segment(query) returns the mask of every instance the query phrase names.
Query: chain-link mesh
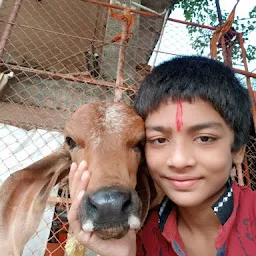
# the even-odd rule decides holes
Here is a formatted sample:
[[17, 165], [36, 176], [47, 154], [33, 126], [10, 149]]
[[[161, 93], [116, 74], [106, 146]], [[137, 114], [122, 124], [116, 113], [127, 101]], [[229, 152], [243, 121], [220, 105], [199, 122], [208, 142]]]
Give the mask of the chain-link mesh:
[[[2, 35], [0, 43], [0, 109], [0, 147], [1, 151], [0, 168], [0, 184], [12, 173], [40, 159], [60, 147], [64, 141], [61, 131], [70, 115], [76, 108], [82, 104], [94, 101], [107, 101], [120, 100], [128, 104], [132, 104], [136, 90], [143, 79], [150, 71], [152, 67], [176, 55], [198, 54], [210, 57], [211, 40], [214, 30], [209, 28], [182, 24], [181, 22], [172, 20], [164, 13], [160, 16], [145, 15], [141, 12], [126, 12], [98, 4], [93, 4], [86, 1], [74, 0], [10, 0], [1, 2], [0, 13], [0, 34]], [[26, 246], [23, 255], [64, 255], [64, 247], [68, 231], [67, 212], [69, 204], [67, 185], [63, 183], [55, 187], [48, 202], [43, 218], [36, 233]], [[247, 144], [246, 156], [243, 166], [244, 184], [256, 189], [255, 161], [256, 153], [256, 143], [255, 136], [251, 136], [251, 141]], [[237, 33], [231, 29], [217, 43], [218, 57], [230, 64], [231, 57], [233, 47], [240, 47]], [[193, 30], [195, 36], [204, 34], [205, 51], [201, 49], [188, 33], [187, 28]], [[155, 7], [149, 6], [158, 12], [163, 12], [155, 3]], [[130, 1], [120, 1], [118, 6], [122, 7]], [[118, 4], [117, 1], [110, 1], [111, 4]], [[246, 78], [242, 72], [241, 80]], [[100, 3], [109, 4], [108, 0]]]

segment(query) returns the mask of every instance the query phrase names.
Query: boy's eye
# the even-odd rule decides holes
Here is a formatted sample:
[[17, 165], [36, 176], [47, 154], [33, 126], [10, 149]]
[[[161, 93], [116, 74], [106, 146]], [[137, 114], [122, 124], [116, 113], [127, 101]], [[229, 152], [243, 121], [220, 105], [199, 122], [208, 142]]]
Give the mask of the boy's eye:
[[208, 136], [201, 136], [196, 139], [197, 140], [200, 142], [206, 143], [207, 142], [211, 142], [215, 140], [216, 140], [216, 138]]
[[158, 138], [156, 139], [152, 139], [148, 141], [152, 144], [162, 144], [166, 142], [168, 140], [164, 138]]
[[156, 140], [158, 141], [157, 142], [161, 144], [166, 142], [166, 139], [164, 138], [160, 138]]

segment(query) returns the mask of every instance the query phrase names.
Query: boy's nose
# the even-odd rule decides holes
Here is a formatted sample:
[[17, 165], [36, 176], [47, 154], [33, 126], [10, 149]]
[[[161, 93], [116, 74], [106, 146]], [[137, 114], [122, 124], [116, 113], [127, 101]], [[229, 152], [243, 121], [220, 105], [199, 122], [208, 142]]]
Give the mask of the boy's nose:
[[179, 169], [183, 169], [187, 167], [195, 165], [196, 162], [193, 149], [184, 143], [185, 144], [176, 144], [172, 149], [167, 160], [167, 165], [171, 167]]

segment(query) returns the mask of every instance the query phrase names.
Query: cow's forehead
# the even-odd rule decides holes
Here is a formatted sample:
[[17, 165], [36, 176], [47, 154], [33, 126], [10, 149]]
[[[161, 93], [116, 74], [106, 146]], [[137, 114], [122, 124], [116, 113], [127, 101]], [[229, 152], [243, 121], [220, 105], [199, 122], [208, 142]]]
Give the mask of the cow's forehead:
[[141, 117], [140, 118], [132, 107], [125, 104], [119, 103], [89, 103], [91, 104], [86, 104], [79, 107], [76, 112], [73, 113], [71, 120], [68, 121], [65, 129], [64, 134], [72, 137], [76, 140], [78, 139], [85, 142], [85, 144], [93, 146], [92, 148], [96, 148], [100, 145], [107, 144], [111, 144], [116, 145], [120, 142], [125, 143], [126, 141], [133, 140], [133, 138], [144, 136], [144, 123]]
[[101, 103], [90, 103], [79, 107], [72, 117], [73, 120], [84, 122], [89, 122], [93, 124], [93, 125], [102, 126], [102, 128], [110, 129], [114, 129], [119, 132], [124, 126], [131, 125], [136, 121], [142, 120], [136, 113], [134, 109], [130, 106], [122, 103], [111, 103], [103, 102]]
[[86, 130], [87, 135], [91, 134], [95, 137], [102, 137], [106, 134], [117, 134], [126, 136], [125, 134], [134, 132], [140, 130], [144, 130], [144, 123], [141, 117], [139, 117], [135, 111], [131, 106], [121, 103], [91, 103], [80, 106], [77, 110], [72, 116], [71, 120], [67, 122], [66, 130], [72, 131], [71, 130], [79, 132], [79, 134], [85, 134], [81, 131]]
[[[135, 120], [137, 119], [137, 116], [130, 111], [130, 109], [126, 108], [122, 105], [118, 104], [112, 104], [114, 105], [109, 105], [104, 107], [100, 112], [102, 112], [102, 116], [101, 114], [99, 120], [99, 125], [103, 127], [110, 133], [118, 133], [122, 132], [125, 127], [132, 125]], [[101, 106], [98, 107], [101, 109]]]

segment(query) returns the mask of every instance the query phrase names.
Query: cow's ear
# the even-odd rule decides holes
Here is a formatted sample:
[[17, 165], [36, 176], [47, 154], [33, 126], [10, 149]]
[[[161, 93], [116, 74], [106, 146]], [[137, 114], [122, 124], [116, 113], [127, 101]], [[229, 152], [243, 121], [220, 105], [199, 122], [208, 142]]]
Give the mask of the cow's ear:
[[137, 181], [136, 190], [142, 202], [142, 213], [141, 220], [142, 226], [145, 221], [147, 216], [147, 215], [152, 203], [156, 199], [157, 195], [157, 191], [154, 183], [149, 173], [145, 164], [141, 164], [138, 171], [137, 177]]
[[0, 188], [0, 249], [1, 255], [21, 255], [25, 245], [30, 238], [35, 232], [41, 219], [50, 193], [55, 184], [65, 177], [68, 174], [71, 162], [70, 155], [68, 151], [63, 148], [23, 169], [14, 173], [4, 182]]

